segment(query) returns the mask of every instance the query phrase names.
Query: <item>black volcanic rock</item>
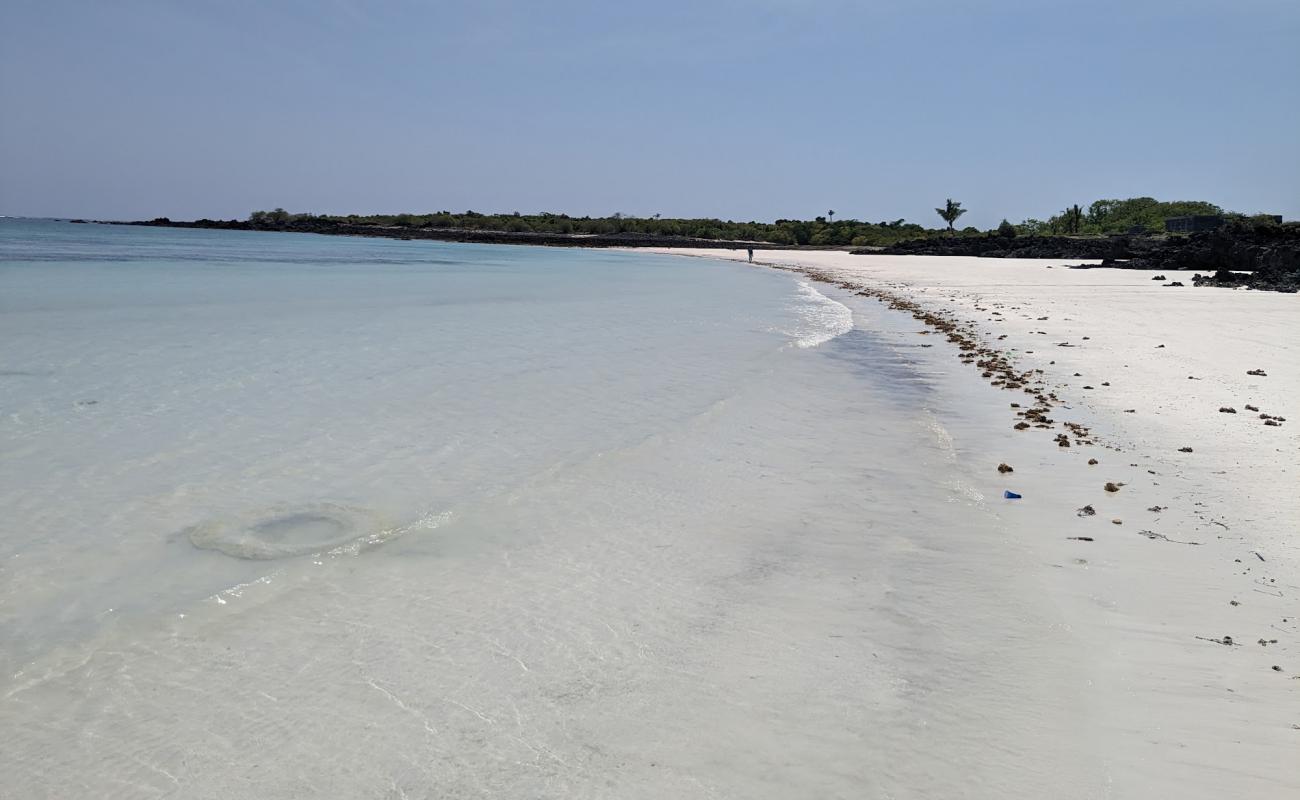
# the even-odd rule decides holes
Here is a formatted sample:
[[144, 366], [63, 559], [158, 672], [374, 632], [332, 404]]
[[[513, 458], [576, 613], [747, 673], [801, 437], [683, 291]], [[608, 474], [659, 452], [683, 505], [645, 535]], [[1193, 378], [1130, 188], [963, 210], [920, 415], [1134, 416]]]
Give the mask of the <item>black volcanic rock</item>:
[[158, 218], [153, 220], [119, 223], [139, 226], [289, 232], [375, 237], [405, 240], [428, 240], [473, 243], [531, 245], [567, 247], [676, 247], [737, 249], [758, 248], [767, 250], [786, 249], [781, 245], [763, 242], [703, 239], [679, 236], [664, 236], [635, 232], [604, 234], [571, 234], [532, 232], [517, 232], [470, 229], [366, 225], [317, 218], [293, 219], [282, 222], [260, 222], [203, 219], [189, 222]]
[[[1130, 235], [1105, 237], [1031, 236], [1009, 238], [995, 235], [947, 237], [906, 241], [875, 252], [892, 255], [974, 256], [992, 258], [1101, 259], [1101, 265], [1074, 265], [1078, 269], [1098, 268], [1143, 269], [1166, 271], [1202, 271], [1211, 274], [1194, 276], [1193, 283], [1198, 286], [1245, 287], [1287, 292], [1300, 291], [1300, 224], [1235, 222], [1217, 229], [1185, 236]], [[862, 255], [872, 251], [852, 251]], [[1176, 281], [1166, 285], [1183, 285]]]

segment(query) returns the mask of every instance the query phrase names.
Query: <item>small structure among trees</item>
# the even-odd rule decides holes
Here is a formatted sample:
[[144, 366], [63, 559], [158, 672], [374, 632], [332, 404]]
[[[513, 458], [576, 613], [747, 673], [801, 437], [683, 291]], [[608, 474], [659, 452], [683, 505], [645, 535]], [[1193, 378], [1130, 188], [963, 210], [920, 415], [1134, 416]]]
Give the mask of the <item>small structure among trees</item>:
[[1214, 230], [1222, 226], [1225, 222], [1223, 215], [1213, 214], [1211, 215], [1190, 215], [1167, 218], [1164, 222], [1165, 232], [1176, 233], [1189, 233]]

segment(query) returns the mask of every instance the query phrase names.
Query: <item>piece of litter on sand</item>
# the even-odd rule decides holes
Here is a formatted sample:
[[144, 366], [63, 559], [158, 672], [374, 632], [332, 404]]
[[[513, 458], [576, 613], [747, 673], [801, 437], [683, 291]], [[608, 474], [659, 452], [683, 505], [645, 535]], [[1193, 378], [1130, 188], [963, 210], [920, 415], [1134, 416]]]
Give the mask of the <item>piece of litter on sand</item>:
[[1023, 495], [1016, 493], [1009, 490], [1004, 490], [1004, 499], [1021, 499]]
[[[1157, 540], [1194, 546], [1199, 546], [1201, 542], [1188, 541], [1171, 539], [1164, 535], [1148, 530], [1139, 530], [1139, 534], [1151, 540]], [[1236, 600], [1231, 602], [1236, 605]]]
[[1072, 537], [1067, 537], [1067, 539], [1072, 540], [1080, 541], [1093, 542], [1095, 538], [1086, 536], [1076, 536]]
[[1195, 637], [1196, 639], [1215, 643], [1228, 646], [1232, 646], [1236, 644], [1231, 636], [1225, 634], [1221, 639], [1198, 636]]

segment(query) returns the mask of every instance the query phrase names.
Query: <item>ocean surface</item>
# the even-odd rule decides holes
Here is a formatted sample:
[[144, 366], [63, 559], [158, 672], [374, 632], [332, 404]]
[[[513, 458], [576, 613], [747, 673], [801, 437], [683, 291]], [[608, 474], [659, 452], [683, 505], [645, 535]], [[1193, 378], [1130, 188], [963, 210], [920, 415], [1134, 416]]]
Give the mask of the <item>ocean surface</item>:
[[[960, 633], [964, 626], [1035, 613], [1012, 602], [1015, 575], [989, 548], [1002, 537], [997, 512], [960, 458], [962, 430], [984, 423], [930, 351], [919, 349], [912, 321], [793, 274], [741, 264], [633, 253], [3, 220], [0, 227], [0, 797], [857, 797], [899, 790], [960, 791], [930, 766], [976, 755], [978, 744], [943, 732], [973, 697], [1017, 686], [1016, 671]], [[992, 703], [979, 714], [1021, 713]]]

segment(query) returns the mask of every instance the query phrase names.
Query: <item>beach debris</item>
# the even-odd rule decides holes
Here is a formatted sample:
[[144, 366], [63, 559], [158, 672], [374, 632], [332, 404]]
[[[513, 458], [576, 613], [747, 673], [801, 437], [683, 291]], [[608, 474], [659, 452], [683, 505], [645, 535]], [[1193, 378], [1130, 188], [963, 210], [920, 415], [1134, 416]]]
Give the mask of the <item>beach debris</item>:
[[1256, 642], [1262, 646], [1266, 646], [1270, 644], [1277, 644], [1278, 640], [1274, 639], [1268, 640], [1261, 638]]
[[1102, 382], [1101, 386], [1109, 386], [1111, 385], [1109, 381]]
[[1096, 465], [1100, 462], [1095, 458], [1090, 458], [1087, 463], [1091, 466]]
[[1246, 372], [1247, 375], [1263, 377], [1267, 377], [1267, 373], [1262, 369], [1253, 369]]
[[1084, 385], [1082, 388], [1086, 390], [1093, 390], [1094, 388], [1093, 386], [1089, 385]]
[[[1278, 665], [1274, 665], [1270, 668], [1274, 671], [1279, 672], [1283, 671], [1282, 667]], [[1300, 729], [1300, 726], [1292, 726], [1295, 728]]]
[[1018, 403], [1013, 403], [1010, 403], [1010, 407], [1013, 408], [1020, 408], [1022, 404]]
[[1090, 505], [1085, 505], [1085, 506], [1077, 510], [1077, 516], [1086, 517], [1095, 516], [1096, 512], [1094, 508]]
[[1163, 344], [1159, 344], [1156, 349], [1162, 349], [1166, 347], [1167, 346]]
[[1241, 605], [1240, 601], [1233, 599], [1235, 600], [1230, 600], [1230, 605], [1235, 606], [1233, 607]]
[[1136, 413], [1136, 409], [1126, 409], [1125, 408], [1124, 413]]
[[1268, 419], [1263, 422], [1267, 426], [1280, 426], [1280, 423], [1273, 419]]
[[1253, 554], [1257, 556], [1257, 557], [1261, 562], [1265, 561], [1264, 557], [1257, 551], [1252, 551]]
[[997, 468], [999, 473], [1009, 473], [1015, 470], [1009, 465], [1005, 463], [1000, 463]]
[[1177, 281], [1175, 281], [1168, 283], [1162, 285], [1166, 287], [1182, 287], [1185, 285], [1181, 282]]
[[1166, 276], [1162, 274], [1159, 274], [1152, 277], [1151, 280], [1156, 280], [1160, 281], [1167, 280]]
[[[1152, 540], [1159, 540], [1173, 543], [1177, 543], [1194, 546], [1200, 546], [1200, 542], [1177, 540], [1171, 539], [1165, 535], [1148, 530], [1139, 530], [1138, 534]], [[1237, 604], [1235, 600], [1232, 604]]]
[[1121, 525], [1123, 524], [1121, 519], [1119, 518], [1114, 518], [1110, 521], [1115, 525]]
[[1030, 427], [1029, 423], [1022, 421], [1013, 426], [1015, 430], [1024, 430]]
[[1080, 541], [1091, 542], [1095, 541], [1093, 537], [1085, 536], [1071, 536], [1066, 539]]
[[1246, 410], [1254, 412], [1259, 412], [1259, 408], [1255, 406], [1247, 403], [1244, 407]]
[[1154, 506], [1150, 507], [1147, 510], [1152, 512], [1159, 513], [1168, 508], [1157, 505]]
[[1113, 482], [1107, 482], [1104, 486], [1104, 490], [1107, 492], [1114, 493], [1119, 491], [1120, 487], [1119, 485]]
[[1071, 446], [1067, 434], [1062, 433], [1056, 435], [1056, 441], [1059, 447], [1065, 447], [1067, 448]]
[[1223, 406], [1218, 409], [1220, 413], [1225, 413], [1236, 414], [1237, 412], [1235, 408], [1228, 406]]
[[1200, 380], [1202, 379], [1197, 377], [1190, 375], [1189, 374], [1188, 379], [1189, 380]]
[[1178, 448], [1179, 452], [1190, 453], [1194, 452], [1192, 447], [1188, 446]]
[[1227, 646], [1232, 646], [1237, 644], [1230, 635], [1225, 635], [1221, 638], [1212, 638], [1197, 636], [1194, 638], [1201, 640], [1215, 643]]
[[1005, 490], [1003, 495], [1004, 499], [1022, 499], [1022, 495], [1009, 490]]

